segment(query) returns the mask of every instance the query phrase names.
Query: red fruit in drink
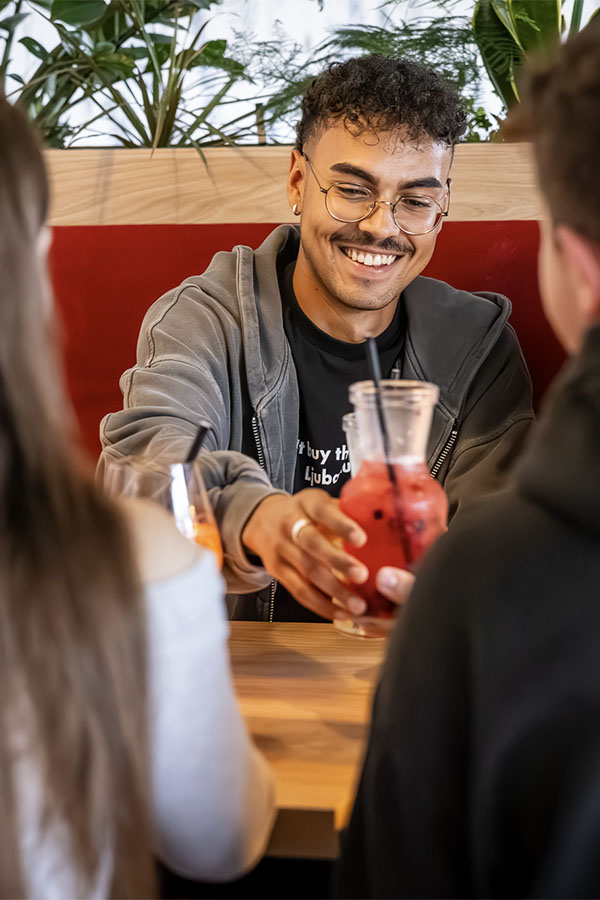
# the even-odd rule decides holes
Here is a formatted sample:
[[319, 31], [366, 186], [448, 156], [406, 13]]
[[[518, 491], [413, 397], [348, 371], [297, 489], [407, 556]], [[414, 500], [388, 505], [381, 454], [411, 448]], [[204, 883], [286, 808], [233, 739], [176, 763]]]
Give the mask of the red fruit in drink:
[[387, 463], [364, 460], [356, 476], [345, 484], [340, 495], [340, 509], [359, 524], [369, 536], [366, 544], [361, 548], [345, 543], [345, 550], [365, 564], [369, 570], [369, 579], [363, 584], [353, 584], [353, 590], [367, 601], [367, 616], [387, 618], [394, 616], [396, 606], [382, 595], [375, 586], [375, 576], [382, 566], [393, 566], [406, 569], [419, 560], [446, 527], [447, 513], [447, 501], [441, 486], [431, 477], [424, 463], [394, 463], [395, 487], [391, 481]]

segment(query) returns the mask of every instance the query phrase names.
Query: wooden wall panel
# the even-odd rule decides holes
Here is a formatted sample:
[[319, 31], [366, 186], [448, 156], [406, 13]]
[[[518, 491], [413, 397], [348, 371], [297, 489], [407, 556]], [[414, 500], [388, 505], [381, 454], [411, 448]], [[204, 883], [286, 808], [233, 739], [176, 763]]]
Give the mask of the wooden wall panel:
[[[68, 225], [276, 223], [294, 221], [286, 200], [285, 187], [291, 147], [214, 148], [205, 150], [205, 162], [194, 149], [124, 150], [118, 149], [46, 150], [52, 188], [51, 225]], [[455, 222], [539, 219], [540, 210], [529, 146], [524, 144], [464, 144], [457, 147], [453, 171], [451, 217]]]

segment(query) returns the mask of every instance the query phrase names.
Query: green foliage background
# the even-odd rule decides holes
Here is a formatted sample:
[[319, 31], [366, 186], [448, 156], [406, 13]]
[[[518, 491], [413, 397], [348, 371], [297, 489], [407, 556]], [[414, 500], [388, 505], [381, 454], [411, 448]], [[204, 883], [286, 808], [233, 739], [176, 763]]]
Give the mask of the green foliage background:
[[[313, 77], [329, 62], [365, 53], [413, 57], [431, 66], [459, 89], [468, 113], [467, 141], [489, 140], [497, 128], [498, 119], [485, 110], [484, 96], [488, 77], [505, 110], [518, 101], [519, 74], [526, 59], [552, 48], [561, 38], [582, 28], [582, 0], [473, 0], [470, 17], [456, 14], [458, 0], [436, 0], [438, 15], [406, 18], [407, 3], [418, 10], [420, 0], [383, 0], [384, 26], [350, 24], [339, 28], [308, 51], [277, 30], [271, 41], [258, 41], [242, 33], [228, 45], [224, 39], [205, 40], [205, 28], [219, 7], [220, 0], [0, 0], [0, 90], [25, 107], [50, 147], [66, 147], [97, 133], [99, 144], [111, 139], [126, 147], [203, 146], [275, 141], [283, 123], [293, 128], [302, 95]], [[34, 73], [26, 79], [14, 67], [16, 34], [27, 31], [37, 15], [46, 18], [56, 38], [50, 47], [27, 35], [17, 40], [36, 63]], [[314, 0], [315, 17], [324, 6], [336, 0]]]

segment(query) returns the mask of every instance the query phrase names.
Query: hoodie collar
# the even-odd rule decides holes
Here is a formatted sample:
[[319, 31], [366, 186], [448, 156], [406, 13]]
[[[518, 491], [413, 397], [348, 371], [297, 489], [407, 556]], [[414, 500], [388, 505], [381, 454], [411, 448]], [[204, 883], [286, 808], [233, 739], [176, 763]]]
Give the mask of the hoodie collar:
[[[510, 314], [511, 306], [509, 299], [498, 294], [483, 292], [476, 294], [458, 290], [441, 281], [419, 276], [405, 290], [403, 296], [408, 320], [405, 353], [404, 377], [413, 377], [437, 384], [440, 390], [440, 404], [454, 420], [459, 416], [472, 380], [496, 342]], [[298, 226], [283, 225], [275, 228], [255, 252], [246, 247], [238, 247], [238, 265], [237, 284], [246, 345], [248, 379], [251, 396], [266, 397], [279, 385], [282, 366], [288, 358], [277, 272], [277, 257], [287, 246], [290, 254], [297, 254], [300, 241]]]
[[419, 276], [403, 291], [408, 323], [405, 356], [405, 377], [412, 376], [437, 384], [440, 390], [440, 403], [454, 419], [458, 418], [474, 377], [496, 343], [511, 311], [510, 301], [502, 295], [486, 292], [474, 293], [458, 290], [439, 280]]

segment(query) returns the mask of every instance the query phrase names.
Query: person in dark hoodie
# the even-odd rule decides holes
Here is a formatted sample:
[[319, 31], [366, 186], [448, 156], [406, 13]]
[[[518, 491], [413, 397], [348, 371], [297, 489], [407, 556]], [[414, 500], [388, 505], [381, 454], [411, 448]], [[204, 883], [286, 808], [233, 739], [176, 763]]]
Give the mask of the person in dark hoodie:
[[528, 125], [548, 214], [541, 225], [539, 276], [546, 315], [563, 344], [574, 356], [553, 389], [532, 442], [505, 493], [471, 507], [427, 557], [394, 631], [374, 704], [370, 736], [353, 812], [343, 842], [336, 889], [338, 897], [600, 897], [600, 164], [600, 31], [591, 26], [561, 47], [555, 59], [529, 75], [519, 121]]
[[[333, 65], [315, 80], [305, 96], [288, 182], [288, 200], [302, 227], [280, 226], [256, 252], [244, 246], [216, 255], [204, 275], [191, 278], [153, 304], [141, 327], [137, 363], [121, 380], [125, 409], [107, 416], [100, 427], [105, 458], [141, 452], [183, 460], [202, 416], [212, 424], [205, 448], [226, 453], [212, 460], [208, 479], [224, 544], [228, 589], [263, 589], [257, 598], [229, 598], [230, 614], [237, 618], [294, 619], [343, 616], [330, 600], [334, 596], [357, 614], [365, 605], [334, 572], [342, 572], [350, 582], [366, 579], [366, 569], [328, 539], [336, 534], [361, 543], [365, 535], [339, 512], [335, 498], [351, 472], [341, 419], [349, 409], [348, 386], [369, 376], [363, 341], [376, 336], [384, 376], [433, 381], [441, 388], [428, 449], [430, 472], [444, 484], [452, 514], [470, 498], [496, 491], [521, 448], [532, 419], [530, 380], [509, 318], [510, 301], [492, 293], [471, 294], [422, 276], [449, 208], [453, 149], [466, 125], [460, 97], [429, 69], [406, 60], [367, 56]], [[255, 459], [255, 479], [240, 478], [236, 452]], [[219, 459], [228, 469], [213, 480]], [[271, 575], [284, 586], [275, 593]], [[228, 484], [215, 498], [219, 483]]]

